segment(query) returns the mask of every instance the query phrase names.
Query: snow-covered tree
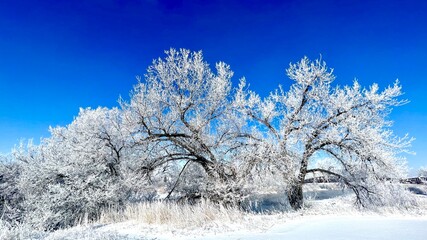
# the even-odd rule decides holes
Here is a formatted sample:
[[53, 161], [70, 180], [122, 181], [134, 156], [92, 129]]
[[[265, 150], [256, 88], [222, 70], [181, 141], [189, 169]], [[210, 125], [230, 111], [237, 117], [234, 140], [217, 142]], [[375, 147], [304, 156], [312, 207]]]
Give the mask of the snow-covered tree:
[[[233, 111], [231, 78], [233, 73], [227, 64], [220, 62], [215, 65], [216, 72], [212, 71], [208, 64], [203, 59], [202, 52], [192, 52], [184, 49], [178, 50], [170, 49], [166, 54], [166, 58], [154, 60], [143, 79], [135, 86], [129, 103], [122, 103], [122, 107], [127, 114], [127, 119], [133, 124], [134, 128], [132, 135], [136, 145], [145, 146], [149, 153], [145, 155], [142, 166], [149, 171], [173, 162], [178, 163], [185, 172], [186, 162], [191, 162], [199, 165], [205, 172], [211, 182], [209, 186], [219, 184], [217, 189], [223, 188], [224, 194], [235, 191], [232, 186], [236, 181], [236, 168], [232, 163], [239, 149], [242, 145], [240, 133], [242, 121], [235, 116]], [[205, 194], [211, 194], [215, 191], [206, 191]]]
[[98, 109], [81, 109], [79, 114], [72, 123], [65, 127], [50, 128], [51, 137], [43, 139], [39, 145], [22, 146], [15, 151], [15, 158], [20, 161], [23, 166], [20, 183], [20, 187], [25, 197], [26, 219], [38, 228], [53, 229], [72, 225], [84, 218], [93, 219], [98, 216], [102, 208], [120, 205], [127, 197], [128, 191], [125, 184], [121, 169], [121, 164], [126, 143], [120, 123], [120, 111], [116, 109], [96, 108]]
[[[302, 186], [308, 173], [322, 173], [339, 178], [343, 184], [352, 189], [356, 194], [358, 203], [362, 205], [376, 197], [375, 191], [376, 181], [396, 178], [405, 173], [405, 161], [399, 157], [399, 153], [406, 151], [411, 141], [406, 137], [400, 138], [395, 136], [390, 128], [392, 123], [387, 119], [392, 107], [401, 105], [406, 102], [397, 99], [402, 93], [398, 82], [381, 91], [376, 83], [367, 88], [362, 88], [356, 80], [352, 86], [336, 87], [330, 86], [335, 77], [321, 60], [311, 61], [304, 57], [300, 62], [290, 65], [287, 71], [289, 78], [294, 81], [289, 90], [285, 92], [281, 87], [263, 99], [256, 93], [245, 89], [245, 85], [241, 84], [237, 94], [238, 106], [254, 127], [252, 131], [252, 144], [256, 149], [246, 156], [248, 169], [262, 169], [277, 173], [288, 186], [288, 196], [291, 206], [295, 209], [301, 208], [303, 204], [303, 195]], [[339, 168], [331, 169], [312, 167], [319, 153], [327, 156], [334, 161]]]
[[18, 223], [22, 221], [23, 209], [22, 202], [23, 204], [23, 196], [18, 186], [18, 183], [21, 172], [21, 167], [18, 163], [12, 159], [11, 155], [0, 155], [0, 220], [2, 220], [12, 224], [14, 223]]

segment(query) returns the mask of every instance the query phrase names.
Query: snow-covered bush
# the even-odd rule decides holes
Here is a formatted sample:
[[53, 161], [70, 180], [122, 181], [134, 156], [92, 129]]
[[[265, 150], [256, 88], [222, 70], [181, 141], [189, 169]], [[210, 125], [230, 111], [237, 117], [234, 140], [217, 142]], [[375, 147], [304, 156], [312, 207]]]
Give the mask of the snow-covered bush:
[[18, 223], [22, 221], [23, 208], [22, 206], [23, 200], [23, 196], [18, 186], [18, 183], [21, 172], [21, 166], [16, 162], [12, 161], [11, 156], [4, 156], [0, 155], [0, 220], [13, 224]]
[[419, 202], [417, 200], [416, 196], [409, 191], [403, 186], [397, 182], [383, 181], [375, 181], [375, 186], [372, 188], [375, 193], [371, 198], [367, 206], [372, 209], [379, 207], [386, 207], [399, 210], [410, 210], [419, 206]]
[[0, 239], [4, 240], [31, 239], [37, 240], [40, 239], [44, 239], [47, 234], [41, 231], [36, 230], [31, 226], [27, 224], [18, 223], [13, 225], [8, 222], [4, 221], [0, 219]]
[[82, 109], [78, 117], [68, 126], [52, 128], [50, 138], [43, 139], [40, 145], [36, 146], [30, 144], [26, 149], [20, 149], [15, 152], [15, 157], [20, 161], [23, 168], [19, 185], [21, 190], [25, 197], [26, 220], [35, 226], [45, 229], [55, 229], [70, 226], [85, 218], [90, 220], [98, 217], [102, 208], [122, 204], [127, 197], [128, 191], [124, 182], [124, 177], [121, 172], [121, 152], [124, 143], [119, 137], [116, 119], [118, 109], [108, 110], [101, 107], [95, 110]]

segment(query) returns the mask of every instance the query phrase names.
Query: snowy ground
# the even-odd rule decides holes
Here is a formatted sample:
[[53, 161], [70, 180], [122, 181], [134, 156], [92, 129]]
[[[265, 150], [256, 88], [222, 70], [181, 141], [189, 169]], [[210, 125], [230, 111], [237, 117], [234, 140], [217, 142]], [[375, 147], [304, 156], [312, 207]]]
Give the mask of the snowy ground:
[[415, 240], [422, 240], [426, 239], [427, 233], [427, 217], [389, 216], [343, 215], [344, 216], [329, 215], [325, 216], [305, 216], [290, 220], [284, 221], [279, 219], [278, 223], [265, 228], [265, 226], [255, 226], [251, 229], [235, 229], [233, 232], [228, 229], [224, 232], [214, 231], [208, 229], [172, 231], [167, 229], [163, 231], [131, 222], [102, 226], [98, 228], [84, 228], [55, 233], [48, 237], [48, 239], [131, 239], [154, 239], [159, 240], [174, 239], [181, 240], [185, 239], [198, 240], [214, 240], [231, 239], [248, 240], [269, 239], [273, 240], [277, 239], [296, 240], [304, 239], [321, 240], [333, 240], [344, 239], [348, 240], [371, 239], [379, 240], [383, 239], [392, 240], [408, 239]]
[[277, 240], [281, 239], [292, 240], [308, 239], [315, 240], [327, 240], [336, 239], [357, 240], [362, 239], [366, 240], [373, 239], [377, 240], [382, 239], [401, 239], [422, 240], [426, 239], [427, 233], [427, 218], [415, 218], [393, 217], [393, 218], [377, 216], [311, 216], [275, 225], [271, 228], [263, 232], [229, 233], [201, 237], [187, 238], [190, 239], [202, 239], [206, 240], [215, 239], [232, 239], [247, 240], [266, 239]]
[[[0, 232], [0, 239], [23, 239], [72, 240], [76, 239], [89, 240], [134, 240], [138, 239], [147, 240], [187, 239], [192, 240], [213, 240], [234, 239], [244, 240], [267, 239], [284, 239], [289, 240], [298, 239], [308, 239], [329, 240], [344, 239], [348, 240], [359, 239], [408, 239], [413, 240], [426, 239], [427, 233], [427, 185], [411, 185], [411, 191], [422, 204], [417, 207], [403, 211], [387, 208], [376, 211], [360, 211], [354, 207], [351, 195], [330, 185], [316, 184], [318, 185], [307, 185], [305, 192], [307, 197], [305, 209], [297, 212], [286, 210], [288, 206], [281, 195], [267, 194], [258, 197], [259, 203], [251, 213], [239, 213], [231, 211], [216, 213], [217, 217], [196, 226], [199, 218], [195, 218], [191, 221], [183, 222], [194, 215], [212, 214], [212, 210], [208, 206], [200, 212], [193, 210], [188, 211], [190, 215], [180, 212], [181, 218], [172, 218], [168, 224], [150, 223], [135, 219], [109, 223], [108, 222], [91, 224], [58, 231], [51, 233], [42, 233], [38, 236], [33, 233], [31, 235], [12, 237], [3, 238]], [[154, 214], [164, 211], [156, 206]], [[269, 210], [278, 211], [274, 213], [264, 213]]]

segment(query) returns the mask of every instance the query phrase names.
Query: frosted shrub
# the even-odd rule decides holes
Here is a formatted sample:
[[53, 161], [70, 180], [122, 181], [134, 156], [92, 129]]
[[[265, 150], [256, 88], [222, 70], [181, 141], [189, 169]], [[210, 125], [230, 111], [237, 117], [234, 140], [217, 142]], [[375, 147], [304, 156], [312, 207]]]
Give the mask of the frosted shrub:
[[387, 181], [376, 181], [374, 186], [371, 186], [372, 193], [368, 195], [363, 196], [362, 202], [366, 207], [371, 209], [375, 209], [379, 207], [400, 210], [405, 210], [412, 209], [418, 206], [418, 202], [415, 196], [410, 192], [403, 186], [397, 182]]
[[120, 139], [120, 134], [114, 117], [118, 114], [117, 110], [109, 110], [100, 108], [95, 110], [86, 109], [81, 111], [78, 117], [67, 127], [51, 128], [52, 137], [44, 139], [38, 147], [31, 144], [27, 147], [22, 147], [15, 151], [15, 158], [21, 162], [23, 168], [19, 185], [25, 197], [26, 220], [36, 227], [43, 229], [56, 229], [73, 225], [85, 218], [92, 220], [98, 217], [101, 209], [113, 205], [121, 205], [127, 197], [128, 191], [123, 181], [125, 177], [121, 172], [121, 164], [122, 156], [120, 152], [124, 143]]
[[12, 226], [11, 224], [2, 220], [0, 220], [0, 239], [3, 240], [13, 240], [30, 239], [34, 240], [43, 239], [46, 235], [46, 233], [33, 229], [30, 225], [24, 224], [16, 224]]
[[0, 219], [7, 222], [12, 223], [18, 223], [22, 221], [23, 209], [22, 202], [23, 204], [23, 196], [18, 186], [18, 183], [21, 172], [21, 168], [17, 162], [13, 162], [10, 160], [10, 156], [0, 156]]

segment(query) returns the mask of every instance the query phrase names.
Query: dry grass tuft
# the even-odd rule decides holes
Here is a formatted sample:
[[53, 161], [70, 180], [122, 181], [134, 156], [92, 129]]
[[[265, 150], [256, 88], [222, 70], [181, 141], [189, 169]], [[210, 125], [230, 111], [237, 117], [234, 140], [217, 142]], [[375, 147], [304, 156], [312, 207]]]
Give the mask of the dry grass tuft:
[[194, 227], [202, 227], [217, 222], [240, 222], [248, 213], [243, 212], [237, 208], [227, 207], [213, 204], [207, 200], [193, 205], [159, 201], [157, 202], [146, 202], [127, 206], [124, 210], [109, 209], [101, 214], [100, 223], [113, 223], [126, 221], [130, 220], [148, 224], [155, 224], [166, 225], [183, 228]]

